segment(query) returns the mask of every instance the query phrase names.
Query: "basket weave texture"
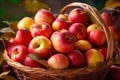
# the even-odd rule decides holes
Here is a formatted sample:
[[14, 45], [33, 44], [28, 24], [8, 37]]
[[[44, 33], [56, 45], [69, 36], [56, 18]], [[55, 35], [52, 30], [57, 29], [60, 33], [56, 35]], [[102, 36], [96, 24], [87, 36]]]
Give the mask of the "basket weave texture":
[[72, 2], [74, 3], [71, 3], [67, 5], [63, 8], [61, 9], [60, 13], [64, 13], [68, 8], [73, 7], [80, 7], [89, 12], [91, 16], [93, 16], [95, 20], [96, 20], [98, 24], [99, 23], [104, 31], [107, 39], [107, 45], [108, 47], [106, 60], [104, 65], [103, 63], [103, 65], [92, 68], [88, 67], [74, 69], [72, 68], [73, 69], [57, 70], [49, 70], [42, 68], [33, 68], [26, 66], [23, 65], [10, 59], [10, 57], [8, 55], [6, 49], [4, 52], [4, 57], [6, 61], [8, 64], [8, 65], [12, 66], [13, 69], [17, 76], [19, 80], [104, 80], [105, 77], [110, 67], [113, 63], [112, 58], [113, 48], [112, 50], [113, 46], [113, 42], [112, 37], [109, 31], [107, 26], [103, 20], [101, 18], [97, 10], [89, 5], [84, 3], [76, 2]]

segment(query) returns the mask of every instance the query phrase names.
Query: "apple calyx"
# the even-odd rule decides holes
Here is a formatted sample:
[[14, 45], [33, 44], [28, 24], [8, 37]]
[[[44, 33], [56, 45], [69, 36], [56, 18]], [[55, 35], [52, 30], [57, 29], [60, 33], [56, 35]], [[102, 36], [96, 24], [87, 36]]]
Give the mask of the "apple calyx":
[[44, 67], [49, 68], [49, 66], [47, 62], [48, 61], [46, 61], [38, 54], [31, 53], [27, 56], [39, 63], [43, 65]]

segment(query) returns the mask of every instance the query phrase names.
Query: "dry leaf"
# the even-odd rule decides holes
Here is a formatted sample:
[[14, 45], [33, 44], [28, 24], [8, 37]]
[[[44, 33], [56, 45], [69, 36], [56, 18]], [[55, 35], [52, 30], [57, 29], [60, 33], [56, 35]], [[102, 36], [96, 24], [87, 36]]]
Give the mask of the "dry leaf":
[[48, 11], [49, 8], [46, 4], [42, 3], [37, 0], [25, 0], [19, 5], [22, 7], [27, 11], [30, 12], [34, 12], [34, 13], [38, 11], [40, 9], [47, 9]]
[[0, 55], [0, 66], [4, 60], [3, 54], [1, 52]]

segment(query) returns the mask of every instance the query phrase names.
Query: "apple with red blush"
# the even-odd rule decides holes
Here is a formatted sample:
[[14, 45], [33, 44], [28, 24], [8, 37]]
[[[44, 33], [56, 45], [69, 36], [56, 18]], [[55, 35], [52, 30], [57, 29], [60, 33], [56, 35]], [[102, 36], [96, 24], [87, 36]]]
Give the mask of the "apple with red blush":
[[69, 60], [68, 60], [67, 56], [63, 55], [65, 54], [59, 53], [57, 53], [53, 55], [47, 60], [49, 61], [47, 61], [49, 66], [54, 69], [64, 69], [68, 68], [69, 64]]
[[34, 37], [29, 44], [28, 48], [29, 52], [29, 53], [33, 53], [38, 54], [43, 58], [47, 57], [50, 53], [52, 50], [52, 43], [51, 42], [47, 37], [43, 36], [36, 36], [38, 37]]
[[55, 31], [63, 29], [68, 29], [70, 25], [70, 23], [65, 20], [61, 18], [56, 18], [56, 20], [54, 20], [53, 24], [52, 22], [52, 27], [53, 31]]
[[103, 46], [106, 40], [106, 37], [104, 31], [100, 29], [94, 29], [89, 32], [88, 33], [88, 39], [91, 43], [96, 45], [99, 46]]
[[32, 37], [41, 36], [47, 36], [45, 37], [49, 38], [52, 32], [52, 28], [51, 25], [47, 24], [49, 23], [42, 22], [40, 23], [34, 23], [31, 28], [31, 31]]
[[71, 10], [68, 15], [68, 21], [71, 23], [81, 23], [86, 24], [89, 20], [89, 18], [87, 12], [81, 8], [76, 8], [72, 10]]
[[21, 44], [28, 46], [31, 40], [32, 40], [32, 36], [30, 31], [26, 29], [19, 29], [17, 32], [15, 37], [14, 40], [16, 43]]
[[86, 39], [87, 37], [87, 29], [85, 25], [81, 23], [74, 23], [69, 27], [68, 31], [74, 34], [75, 35], [77, 40]]
[[72, 51], [67, 54], [68, 60], [69, 58], [69, 63], [70, 67], [77, 68], [84, 67], [85, 61], [83, 53], [78, 50], [74, 50]]
[[9, 48], [10, 50], [8, 54], [9, 54], [11, 59], [14, 61], [22, 63], [24, 62], [24, 60], [28, 54], [29, 54], [28, 49], [26, 46], [19, 44], [18, 45], [14, 45]]
[[67, 30], [63, 29], [65, 30], [56, 31], [52, 33], [51, 37], [50, 41], [51, 40], [53, 46], [56, 51], [66, 53], [72, 51], [74, 49], [76, 41], [76, 37], [71, 33]]
[[40, 9], [39, 11], [38, 9], [38, 13], [37, 11], [34, 17], [34, 19], [36, 23], [45, 22], [51, 25], [55, 19], [55, 17], [52, 13], [52, 12], [49, 11], [44, 9]]

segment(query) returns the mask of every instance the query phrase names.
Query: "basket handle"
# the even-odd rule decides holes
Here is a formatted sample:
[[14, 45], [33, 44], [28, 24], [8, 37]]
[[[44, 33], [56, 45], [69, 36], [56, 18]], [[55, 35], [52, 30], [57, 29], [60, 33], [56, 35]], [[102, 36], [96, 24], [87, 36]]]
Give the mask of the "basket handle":
[[97, 22], [98, 24], [99, 22], [99, 24], [102, 28], [104, 30], [107, 41], [107, 47], [108, 45], [107, 52], [106, 61], [108, 61], [112, 58], [113, 52], [113, 40], [110, 32], [107, 25], [106, 24], [101, 17], [99, 13], [96, 8], [92, 7], [89, 5], [85, 3], [78, 2], [75, 2], [71, 3], [63, 7], [60, 12], [61, 14], [65, 13], [65, 11], [71, 7], [80, 7], [84, 9], [84, 10], [89, 12], [90, 13], [90, 17], [91, 15], [93, 19], [94, 18]]

